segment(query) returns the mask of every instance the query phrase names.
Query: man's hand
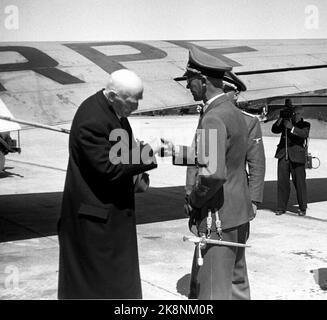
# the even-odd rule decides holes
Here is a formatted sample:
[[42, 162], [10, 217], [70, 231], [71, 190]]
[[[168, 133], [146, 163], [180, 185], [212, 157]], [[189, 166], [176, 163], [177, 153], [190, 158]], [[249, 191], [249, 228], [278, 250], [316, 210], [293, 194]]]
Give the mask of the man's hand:
[[149, 142], [149, 146], [150, 145], [152, 149], [154, 154], [156, 154], [161, 150], [162, 144], [161, 139], [157, 137], [153, 139]]
[[187, 217], [190, 217], [193, 210], [192, 206], [190, 204], [189, 197], [190, 196], [186, 194], [185, 196], [184, 211], [184, 212]]
[[189, 229], [193, 232], [192, 230], [192, 226], [195, 225], [196, 225], [199, 214], [199, 212], [198, 210], [193, 208], [190, 203], [190, 199], [189, 194], [186, 194], [185, 196], [184, 211], [185, 215], [189, 218], [188, 225], [189, 225]]
[[293, 125], [292, 124], [289, 120], [284, 120], [283, 123], [286, 128], [291, 129], [292, 129]]
[[161, 149], [159, 155], [159, 156], [163, 157], [167, 157], [172, 155], [173, 151], [174, 145], [170, 140], [163, 138], [161, 138]]
[[257, 203], [256, 202], [252, 202], [253, 212], [254, 210], [254, 214], [256, 217], [257, 209]]
[[278, 127], [280, 125], [283, 120], [283, 119], [279, 117], [277, 123]]
[[144, 172], [133, 177], [134, 185], [134, 191], [135, 193], [139, 193], [147, 191], [148, 188], [150, 183], [149, 174], [148, 174]]
[[174, 147], [173, 143], [169, 140], [165, 138], [153, 138], [149, 143], [155, 155], [156, 154], [157, 154], [162, 157], [170, 156], [172, 155], [172, 151]]
[[146, 143], [142, 140], [140, 140], [137, 138], [135, 139], [138, 146], [143, 145]]
[[250, 220], [252, 220], [256, 217], [257, 211], [257, 202], [253, 201], [252, 200], [253, 215], [252, 219]]

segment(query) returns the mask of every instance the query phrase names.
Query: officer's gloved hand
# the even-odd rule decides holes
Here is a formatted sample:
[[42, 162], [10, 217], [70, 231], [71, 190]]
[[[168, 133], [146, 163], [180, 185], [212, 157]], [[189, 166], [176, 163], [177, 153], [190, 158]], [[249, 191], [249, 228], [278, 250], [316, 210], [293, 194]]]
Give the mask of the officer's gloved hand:
[[191, 217], [193, 209], [191, 205], [190, 206], [190, 201], [189, 196], [187, 193], [185, 196], [184, 211], [184, 212], [187, 217]]
[[189, 222], [188, 222], [190, 231], [192, 228], [192, 226], [197, 225], [197, 224], [201, 219], [201, 209], [198, 209], [191, 206], [190, 199], [188, 194], [186, 194], [185, 199], [184, 207], [184, 211], [185, 215], [189, 218]]
[[252, 201], [253, 215], [250, 219], [250, 221], [254, 219], [256, 217], [257, 211], [257, 207], [258, 203], [254, 201]]

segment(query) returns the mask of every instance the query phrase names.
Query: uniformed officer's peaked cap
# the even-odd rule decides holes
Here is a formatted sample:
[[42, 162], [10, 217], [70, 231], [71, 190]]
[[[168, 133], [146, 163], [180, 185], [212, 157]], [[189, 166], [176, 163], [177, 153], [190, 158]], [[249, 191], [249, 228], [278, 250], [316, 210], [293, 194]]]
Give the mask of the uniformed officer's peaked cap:
[[173, 80], [180, 81], [185, 80], [190, 77], [194, 76], [198, 74], [220, 79], [221, 79], [236, 86], [238, 91], [245, 91], [246, 87], [244, 83], [230, 70], [233, 68], [220, 59], [205, 52], [196, 47], [192, 47], [189, 51], [189, 59], [187, 64], [186, 71], [182, 77], [178, 77]]
[[236, 86], [237, 90], [240, 91], [246, 91], [247, 89], [246, 85], [236, 76], [236, 74], [231, 71], [226, 71], [223, 77], [223, 81], [226, 82], [227, 86], [230, 84]]
[[218, 58], [207, 53], [203, 51], [196, 47], [192, 47], [189, 51], [189, 58], [185, 74], [183, 75], [186, 77], [194, 76], [196, 74], [200, 74], [212, 77], [222, 79], [226, 71], [231, 71], [232, 67], [228, 65], [223, 61]]

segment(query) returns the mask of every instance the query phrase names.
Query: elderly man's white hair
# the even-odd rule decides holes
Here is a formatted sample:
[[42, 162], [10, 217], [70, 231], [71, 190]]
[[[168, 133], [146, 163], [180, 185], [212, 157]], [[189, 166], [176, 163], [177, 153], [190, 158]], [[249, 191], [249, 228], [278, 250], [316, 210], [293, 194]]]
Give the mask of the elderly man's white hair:
[[126, 69], [122, 69], [115, 71], [110, 75], [107, 83], [106, 88], [107, 93], [114, 90], [117, 94], [136, 95], [143, 93], [143, 84], [141, 78], [134, 72], [130, 70]]

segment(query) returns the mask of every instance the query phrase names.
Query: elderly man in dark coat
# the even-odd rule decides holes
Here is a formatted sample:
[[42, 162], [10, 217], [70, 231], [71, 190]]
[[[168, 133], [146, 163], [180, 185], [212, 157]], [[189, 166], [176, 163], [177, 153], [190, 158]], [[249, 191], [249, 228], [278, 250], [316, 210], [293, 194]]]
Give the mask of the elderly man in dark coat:
[[[253, 210], [245, 167], [248, 145], [248, 129], [243, 115], [240, 110], [235, 107], [231, 100], [223, 91], [223, 79], [225, 73], [232, 69], [219, 59], [209, 55], [194, 47], [190, 51], [186, 75], [187, 85], [196, 101], [204, 100], [205, 104], [199, 121], [195, 143], [198, 172], [188, 198], [188, 205], [191, 212], [191, 217], [196, 225], [198, 235], [207, 237], [209, 232], [211, 239], [222, 239], [228, 241], [245, 243], [248, 237], [249, 227], [249, 222], [253, 217]], [[233, 292], [234, 280], [236, 268], [241, 274], [236, 275], [242, 279], [241, 286], [247, 286], [238, 293], [249, 298], [249, 290], [245, 258], [245, 251], [241, 248], [211, 245], [207, 244], [202, 253], [204, 262], [202, 266], [197, 265], [198, 250], [195, 250], [192, 268], [190, 298], [205, 299], [234, 299]]]
[[60, 251], [58, 298], [63, 299], [137, 299], [142, 298], [138, 256], [135, 215], [134, 188], [135, 176], [157, 167], [154, 155], [163, 147], [159, 138], [148, 144], [136, 144], [127, 117], [132, 111], [136, 110], [143, 93], [143, 85], [141, 80], [134, 72], [127, 70], [118, 70], [111, 74], [106, 88], [87, 98], [78, 109], [72, 123], [69, 144], [69, 160], [63, 196], [61, 215], [58, 224], [58, 231]]

